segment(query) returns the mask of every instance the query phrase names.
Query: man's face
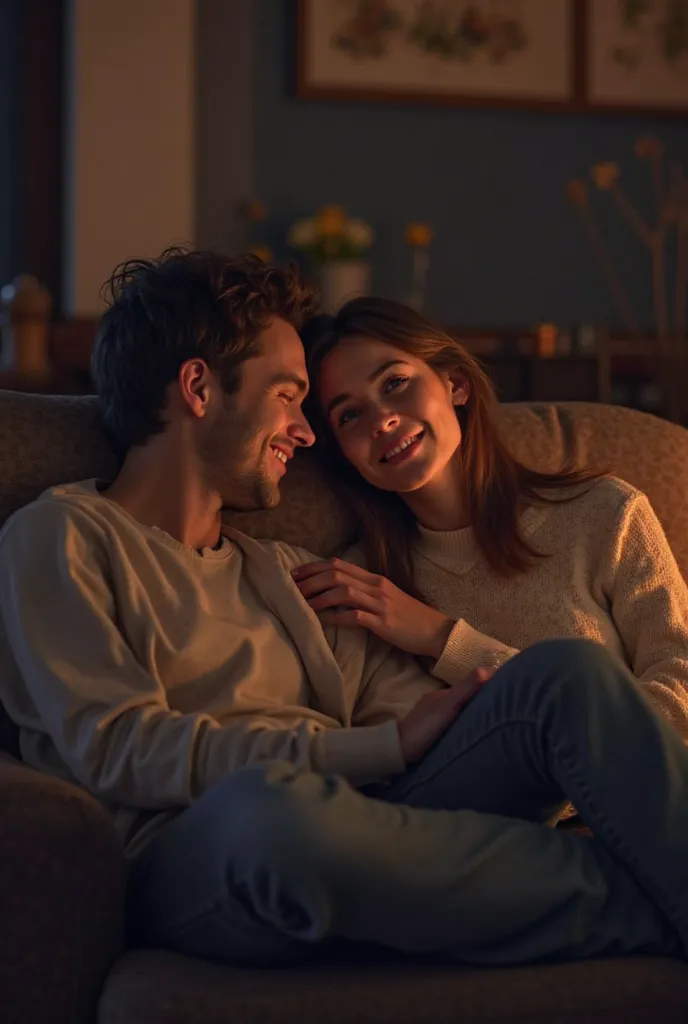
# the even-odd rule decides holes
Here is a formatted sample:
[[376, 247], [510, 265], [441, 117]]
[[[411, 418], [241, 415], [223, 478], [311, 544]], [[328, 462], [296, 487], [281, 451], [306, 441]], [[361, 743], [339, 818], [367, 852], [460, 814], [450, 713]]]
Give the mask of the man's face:
[[201, 454], [212, 490], [220, 494], [223, 506], [242, 511], [273, 508], [280, 502], [279, 485], [297, 446], [311, 446], [315, 437], [302, 412], [302, 403], [309, 388], [303, 346], [294, 327], [275, 317], [259, 337], [260, 354], [245, 361], [242, 366], [240, 387], [232, 395], [224, 396], [204, 426], [201, 438]]

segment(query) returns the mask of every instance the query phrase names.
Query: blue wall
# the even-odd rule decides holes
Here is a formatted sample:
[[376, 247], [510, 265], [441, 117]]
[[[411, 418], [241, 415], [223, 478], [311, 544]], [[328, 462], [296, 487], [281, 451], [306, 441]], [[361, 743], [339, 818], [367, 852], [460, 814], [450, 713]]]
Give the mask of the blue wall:
[[[651, 208], [652, 192], [631, 150], [638, 135], [655, 134], [688, 167], [688, 131], [685, 121], [634, 117], [580, 116], [392, 106], [295, 100], [290, 81], [294, 34], [290, 0], [256, 0], [254, 7], [255, 80], [254, 165], [255, 193], [266, 203], [276, 224], [269, 230], [278, 249], [290, 219], [310, 214], [319, 204], [336, 203], [371, 221], [379, 235], [374, 252], [375, 289], [401, 299], [408, 284], [408, 254], [402, 242], [404, 224], [411, 219], [428, 220], [435, 229], [429, 285], [429, 312], [455, 326], [523, 326], [538, 322], [619, 324], [619, 316], [594, 263], [584, 231], [563, 197], [564, 184], [572, 177], [585, 176], [590, 166], [601, 159], [620, 162], [628, 191]], [[647, 327], [653, 322], [647, 253], [599, 195], [595, 196], [609, 240], [634, 299], [637, 316]]]
[[14, 105], [16, 81], [16, 31], [19, 5], [15, 2], [0, 3], [0, 286], [8, 282], [18, 269], [13, 265], [14, 233], [15, 227], [12, 206], [12, 196], [15, 179], [16, 155], [15, 151], [16, 127]]

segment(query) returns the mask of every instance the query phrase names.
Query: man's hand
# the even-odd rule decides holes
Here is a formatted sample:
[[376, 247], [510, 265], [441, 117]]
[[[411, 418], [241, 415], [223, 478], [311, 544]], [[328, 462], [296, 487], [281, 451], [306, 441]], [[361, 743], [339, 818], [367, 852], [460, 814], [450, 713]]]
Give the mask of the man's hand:
[[398, 726], [402, 753], [407, 764], [413, 763], [421, 759], [455, 719], [460, 711], [494, 674], [495, 669], [485, 668], [477, 668], [468, 674], [460, 684], [423, 696], [405, 717], [399, 721]]
[[372, 573], [340, 558], [303, 564], [291, 572], [298, 588], [312, 609], [317, 612], [323, 625], [347, 627], [364, 627], [394, 646], [409, 653], [439, 659], [455, 622], [436, 609], [406, 594], [385, 577]]

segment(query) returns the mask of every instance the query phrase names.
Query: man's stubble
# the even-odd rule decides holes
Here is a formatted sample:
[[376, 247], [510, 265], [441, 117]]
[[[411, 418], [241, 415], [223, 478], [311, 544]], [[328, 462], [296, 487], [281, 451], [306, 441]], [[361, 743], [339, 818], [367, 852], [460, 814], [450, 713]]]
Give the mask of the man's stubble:
[[276, 507], [280, 500], [279, 488], [276, 481], [269, 476], [267, 460], [271, 457], [270, 439], [259, 440], [260, 434], [255, 415], [237, 410], [230, 397], [225, 400], [225, 409], [203, 438], [200, 453], [206, 472], [209, 488], [220, 495], [223, 507], [229, 510], [245, 512], [270, 509]]

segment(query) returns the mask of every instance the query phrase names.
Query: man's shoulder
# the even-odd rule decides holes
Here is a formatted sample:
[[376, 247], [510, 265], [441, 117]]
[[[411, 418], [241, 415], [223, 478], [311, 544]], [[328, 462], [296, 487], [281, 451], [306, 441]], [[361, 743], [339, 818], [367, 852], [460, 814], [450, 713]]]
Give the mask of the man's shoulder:
[[97, 536], [102, 537], [104, 532], [97, 513], [99, 498], [90, 480], [50, 488], [11, 515], [0, 532], [0, 547], [6, 547], [8, 542], [15, 543], [22, 539], [31, 540], [37, 536], [55, 539], [66, 536], [68, 532], [86, 535], [91, 540]]

